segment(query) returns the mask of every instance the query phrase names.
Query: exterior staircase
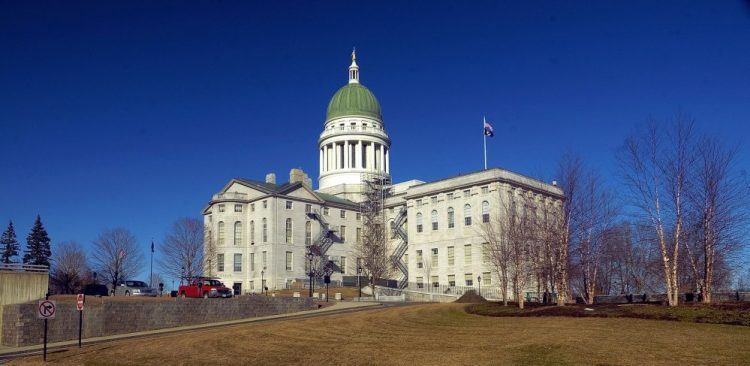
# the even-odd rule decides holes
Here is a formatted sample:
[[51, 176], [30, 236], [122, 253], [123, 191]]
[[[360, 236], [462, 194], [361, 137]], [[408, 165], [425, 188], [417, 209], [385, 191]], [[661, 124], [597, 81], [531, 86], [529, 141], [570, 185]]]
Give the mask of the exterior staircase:
[[407, 219], [407, 212], [405, 208], [402, 207], [394, 221], [394, 226], [392, 230], [392, 238], [399, 238], [399, 243], [394, 252], [390, 258], [393, 266], [402, 272], [403, 276], [398, 283], [398, 287], [403, 290], [408, 284], [408, 268], [402, 259], [408, 248], [408, 234], [404, 229], [404, 225]]

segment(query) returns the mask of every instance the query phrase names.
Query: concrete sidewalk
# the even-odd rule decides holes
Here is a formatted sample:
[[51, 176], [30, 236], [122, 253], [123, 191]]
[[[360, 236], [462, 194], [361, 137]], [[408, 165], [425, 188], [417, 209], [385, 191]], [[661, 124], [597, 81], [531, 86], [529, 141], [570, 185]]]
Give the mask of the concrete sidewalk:
[[[159, 329], [154, 330], [82, 339], [83, 345], [123, 339], [135, 338], [153, 335], [176, 333], [186, 331], [215, 328], [225, 326], [245, 324], [275, 320], [279, 320], [301, 318], [306, 318], [312, 316], [318, 316], [359, 310], [365, 308], [373, 308], [383, 306], [379, 303], [365, 302], [339, 302], [330, 306], [312, 310], [267, 316], [193, 325]], [[43, 349], [43, 344], [20, 347], [12, 347], [0, 346], [0, 361], [7, 356], [15, 354], [19, 354], [35, 352], [41, 352]], [[48, 343], [48, 351], [55, 348], [63, 348], [79, 345], [77, 340], [52, 343]]]

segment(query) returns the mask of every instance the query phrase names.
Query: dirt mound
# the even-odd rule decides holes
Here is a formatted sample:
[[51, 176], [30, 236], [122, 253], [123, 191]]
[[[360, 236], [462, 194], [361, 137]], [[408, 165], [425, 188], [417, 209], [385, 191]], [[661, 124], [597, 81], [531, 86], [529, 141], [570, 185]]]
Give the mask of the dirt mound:
[[458, 299], [454, 301], [457, 303], [484, 303], [488, 302], [486, 299], [476, 293], [476, 291], [472, 290], [468, 290]]

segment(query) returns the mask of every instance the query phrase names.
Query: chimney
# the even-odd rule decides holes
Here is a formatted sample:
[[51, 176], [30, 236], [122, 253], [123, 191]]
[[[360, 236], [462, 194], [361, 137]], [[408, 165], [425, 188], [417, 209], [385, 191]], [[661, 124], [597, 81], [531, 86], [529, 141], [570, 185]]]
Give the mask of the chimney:
[[272, 184], [276, 184], [276, 177], [274, 173], [268, 173], [265, 178], [265, 182], [268, 183]]
[[312, 184], [312, 180], [308, 176], [303, 170], [296, 168], [290, 169], [290, 176], [289, 180], [290, 184], [301, 183], [311, 189]]

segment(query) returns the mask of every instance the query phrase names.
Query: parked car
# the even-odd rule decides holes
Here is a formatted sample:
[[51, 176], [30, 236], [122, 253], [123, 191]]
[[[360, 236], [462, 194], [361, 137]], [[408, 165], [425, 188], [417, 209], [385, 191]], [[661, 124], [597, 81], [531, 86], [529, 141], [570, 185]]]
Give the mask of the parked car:
[[142, 281], [126, 280], [115, 288], [114, 294], [117, 296], [146, 296], [155, 297], [159, 294], [157, 290], [148, 286], [149, 285]]
[[84, 295], [97, 296], [109, 296], [109, 290], [107, 286], [102, 284], [87, 284], [86, 286], [85, 284], [83, 291]]
[[228, 288], [220, 281], [218, 279], [205, 277], [198, 277], [191, 280], [189, 284], [179, 286], [178, 291], [179, 296], [183, 298], [189, 297], [194, 298], [230, 298], [234, 295], [232, 289]]

